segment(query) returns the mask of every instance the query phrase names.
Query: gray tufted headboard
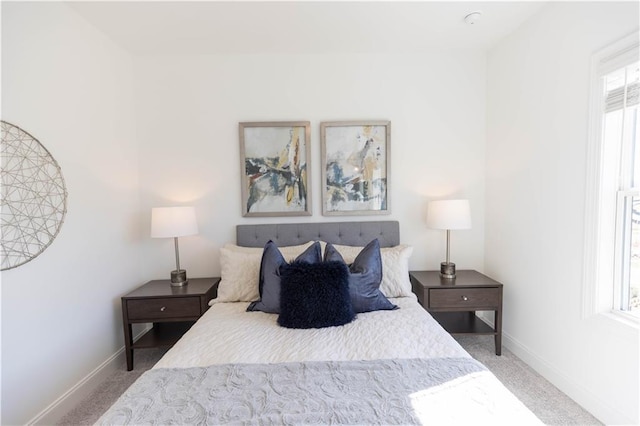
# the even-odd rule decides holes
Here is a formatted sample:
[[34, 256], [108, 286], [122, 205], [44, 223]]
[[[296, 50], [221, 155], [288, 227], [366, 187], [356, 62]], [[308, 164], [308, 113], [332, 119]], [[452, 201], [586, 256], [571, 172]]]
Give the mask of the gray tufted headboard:
[[279, 246], [285, 246], [302, 244], [310, 241], [319, 240], [336, 244], [354, 246], [364, 246], [372, 240], [378, 238], [381, 247], [391, 247], [399, 244], [399, 223], [395, 221], [374, 221], [370, 222], [334, 222], [312, 223], [282, 224], [236, 225], [236, 237], [237, 245], [248, 247], [263, 247], [267, 241], [272, 240]]

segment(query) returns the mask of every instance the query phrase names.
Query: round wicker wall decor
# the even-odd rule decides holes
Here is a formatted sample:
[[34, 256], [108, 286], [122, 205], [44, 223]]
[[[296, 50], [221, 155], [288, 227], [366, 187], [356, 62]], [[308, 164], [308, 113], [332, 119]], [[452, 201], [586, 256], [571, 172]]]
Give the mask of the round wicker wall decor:
[[1, 270], [11, 269], [24, 264], [35, 258], [47, 248], [58, 235], [66, 214], [67, 193], [60, 166], [45, 147], [36, 139], [21, 128], [1, 120], [1, 226], [2, 230], [1, 243]]

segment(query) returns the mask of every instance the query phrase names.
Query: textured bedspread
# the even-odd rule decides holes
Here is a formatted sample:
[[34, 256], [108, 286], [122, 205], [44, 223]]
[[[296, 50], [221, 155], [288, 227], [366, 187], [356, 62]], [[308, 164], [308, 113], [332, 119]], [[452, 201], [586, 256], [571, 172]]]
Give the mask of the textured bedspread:
[[167, 352], [153, 368], [169, 368], [206, 367], [213, 364], [305, 362], [310, 361], [338, 361], [413, 358], [455, 358], [469, 356], [459, 344], [411, 297], [389, 299], [401, 309], [390, 311], [377, 311], [357, 315], [354, 321], [343, 326], [317, 329], [286, 329], [277, 324], [278, 315], [259, 312], [246, 312], [247, 303], [222, 303], [213, 305], [177, 344]]
[[178, 368], [156, 368], [147, 372], [103, 415], [98, 424], [344, 424], [540, 424], [538, 420], [477, 361], [466, 358], [409, 359], [358, 361], [327, 361], [266, 364], [223, 364], [206, 367]]

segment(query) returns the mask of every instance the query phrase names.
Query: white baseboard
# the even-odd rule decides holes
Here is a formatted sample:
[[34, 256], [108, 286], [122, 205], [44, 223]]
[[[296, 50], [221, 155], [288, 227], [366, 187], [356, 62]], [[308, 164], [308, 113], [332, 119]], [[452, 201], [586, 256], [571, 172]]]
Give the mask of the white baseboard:
[[[27, 425], [48, 425], [55, 424], [93, 391], [111, 374], [116, 370], [124, 358], [124, 345], [119, 350], [86, 376], [68, 390], [28, 422]], [[135, 336], [134, 341], [140, 337], [153, 326], [149, 323], [140, 333]]]
[[[605, 424], [628, 425], [635, 424], [631, 419], [625, 418], [622, 414], [605, 403], [544, 360], [538, 356], [531, 350], [503, 331], [503, 345], [537, 372]], [[116, 370], [124, 355], [124, 346], [110, 357], [27, 423], [27, 425], [47, 425], [54, 424], [58, 421], [104, 381], [110, 374]], [[479, 315], [487, 322], [493, 323], [491, 315]], [[134, 341], [151, 328], [150, 324], [136, 336]]]
[[633, 420], [608, 405], [595, 395], [571, 379], [562, 372], [534, 353], [534, 352], [511, 336], [503, 332], [503, 345], [547, 380], [580, 405], [600, 421], [608, 425], [632, 425], [636, 423]]
[[[543, 359], [538, 356], [530, 349], [508, 334], [503, 331], [503, 345], [538, 373], [589, 412], [600, 421], [608, 425], [634, 425], [637, 423], [629, 418], [627, 418], [617, 410], [611, 407], [595, 395], [574, 381]], [[478, 316], [493, 327], [494, 325], [492, 312], [480, 312]]]

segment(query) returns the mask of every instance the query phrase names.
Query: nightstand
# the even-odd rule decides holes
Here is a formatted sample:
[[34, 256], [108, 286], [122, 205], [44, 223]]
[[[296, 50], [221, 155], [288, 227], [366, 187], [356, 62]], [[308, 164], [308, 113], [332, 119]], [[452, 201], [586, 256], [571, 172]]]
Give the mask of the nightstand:
[[[133, 350], [138, 348], [169, 347], [176, 343], [182, 336], [204, 313], [209, 308], [208, 302], [217, 296], [217, 288], [220, 278], [191, 278], [186, 286], [174, 287], [170, 285], [170, 280], [156, 280], [150, 281], [122, 297], [122, 308], [125, 344], [125, 349], [128, 371], [133, 370]], [[132, 323], [153, 323], [153, 328], [133, 343], [132, 335]]]
[[[503, 285], [496, 281], [474, 270], [461, 270], [456, 272], [456, 279], [441, 278], [439, 271], [417, 271], [409, 272], [413, 290], [422, 306], [451, 334], [472, 334], [495, 335], [495, 349], [496, 355], [501, 355]], [[494, 319], [495, 329], [475, 315], [475, 311], [494, 311]]]

